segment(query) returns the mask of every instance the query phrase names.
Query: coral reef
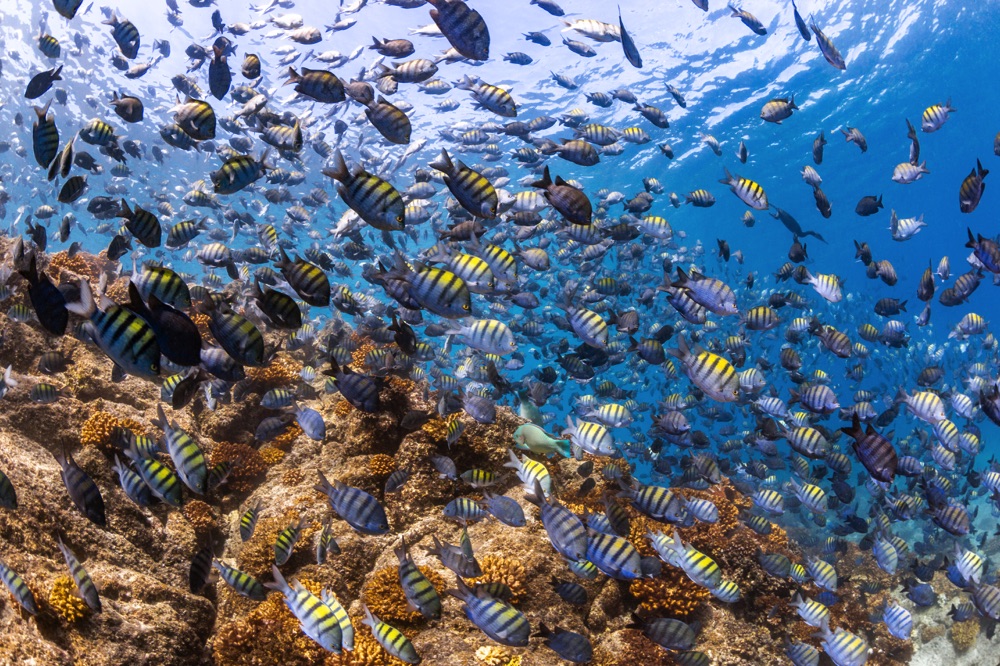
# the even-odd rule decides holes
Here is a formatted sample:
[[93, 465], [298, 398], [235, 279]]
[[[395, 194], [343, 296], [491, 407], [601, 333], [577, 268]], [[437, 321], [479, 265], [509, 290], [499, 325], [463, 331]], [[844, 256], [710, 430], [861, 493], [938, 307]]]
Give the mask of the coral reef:
[[692, 616], [711, 596], [708, 590], [691, 582], [681, 570], [665, 567], [660, 576], [648, 579], [639, 579], [629, 583], [629, 591], [638, 603], [638, 611], [645, 617], [668, 617], [685, 620]]
[[345, 652], [340, 656], [331, 655], [323, 662], [324, 666], [404, 666], [405, 662], [392, 656], [377, 642], [369, 629], [363, 625], [361, 617], [352, 617], [352, 622], [355, 628], [354, 650], [350, 652]]
[[[388, 566], [376, 570], [370, 577], [362, 590], [361, 596], [362, 600], [374, 614], [387, 623], [415, 624], [424, 620], [418, 611], [411, 610], [399, 581], [398, 566]], [[440, 594], [444, 594], [446, 586], [443, 578], [434, 570], [427, 567], [417, 567], [428, 578]]]
[[273, 388], [282, 387], [297, 383], [302, 369], [302, 364], [287, 354], [282, 353], [275, 356], [268, 365], [261, 367], [246, 367], [246, 374], [249, 381], [251, 390], [262, 393]]
[[84, 600], [78, 596], [76, 585], [70, 576], [64, 575], [54, 579], [47, 601], [49, 607], [65, 624], [72, 624], [84, 618], [89, 612], [89, 608]]
[[260, 449], [259, 452], [260, 457], [264, 464], [270, 467], [280, 463], [284, 458], [287, 452], [274, 447], [268, 446]]
[[145, 427], [133, 419], [126, 417], [120, 417], [105, 411], [98, 410], [93, 412], [82, 425], [80, 429], [80, 443], [84, 446], [93, 446], [105, 453], [109, 453], [115, 450], [113, 438], [116, 427], [130, 430], [137, 435], [145, 433]]
[[226, 484], [228, 490], [235, 493], [245, 493], [254, 489], [268, 468], [259, 451], [246, 444], [229, 442], [219, 442], [212, 449], [210, 453], [211, 464], [215, 465], [224, 462], [233, 462], [233, 467]]
[[[744, 595], [740, 602], [724, 605], [668, 564], [656, 578], [630, 582], [575, 579], [554, 549], [517, 479], [504, 468], [513, 431], [523, 420], [501, 406], [494, 424], [481, 424], [461, 415], [464, 432], [457, 442], [446, 445], [449, 422], [435, 417], [413, 432], [399, 425], [410, 410], [433, 413], [435, 402], [410, 381], [388, 376], [381, 384], [379, 413], [365, 414], [339, 397], [320, 395], [309, 401], [327, 423], [327, 436], [321, 443], [305, 438], [297, 423], [259, 450], [252, 446], [253, 426], [269, 414], [254, 397], [219, 404], [213, 412], [196, 401], [191, 408], [169, 414], [201, 443], [213, 464], [226, 460], [234, 464], [226, 485], [205, 498], [188, 498], [182, 509], [137, 507], [126, 498], [109, 466], [116, 426], [147, 433], [159, 400], [159, 385], [131, 377], [118, 384], [110, 382], [110, 361], [93, 347], [66, 336], [59, 344], [76, 362], [65, 377], [71, 388], [58, 406], [33, 404], [26, 396], [40, 354], [54, 346], [35, 324], [19, 324], [0, 317], [0, 332], [20, 344], [0, 346], [0, 365], [29, 380], [6, 394], [0, 414], [0, 465], [19, 490], [18, 511], [0, 511], [0, 556], [35, 589], [42, 611], [37, 621], [21, 617], [5, 598], [0, 603], [0, 664], [92, 664], [155, 663], [167, 666], [234, 666], [253, 665], [398, 666], [362, 623], [362, 604], [406, 633], [427, 664], [510, 666], [558, 663], [539, 639], [519, 650], [495, 645], [461, 615], [459, 602], [444, 595], [453, 577], [425, 552], [435, 536], [456, 544], [461, 529], [443, 518], [442, 507], [458, 495], [474, 495], [465, 485], [440, 477], [426, 459], [432, 453], [450, 455], [460, 471], [479, 467], [502, 475], [491, 491], [506, 494], [524, 507], [528, 525], [513, 529], [490, 518], [468, 527], [484, 575], [468, 583], [499, 581], [511, 588], [514, 601], [536, 629], [541, 622], [585, 633], [593, 640], [595, 665], [674, 664], [674, 658], [630, 625], [634, 617], [668, 616], [701, 623], [697, 647], [725, 666], [783, 663], [785, 639], [816, 640], [788, 604], [796, 585], [765, 574], [756, 558], [759, 551], [779, 552], [801, 564], [798, 526], [761, 536], [738, 520], [751, 503], [728, 480], [703, 490], [674, 489], [685, 497], [710, 499], [719, 510], [719, 521], [680, 529], [681, 538], [714, 559]], [[355, 651], [329, 655], [304, 634], [277, 592], [260, 603], [241, 597], [222, 582], [212, 582], [200, 596], [188, 592], [190, 560], [211, 533], [220, 559], [265, 582], [270, 581], [276, 535], [303, 517], [306, 523], [283, 573], [317, 592], [322, 587], [335, 593], [355, 621]], [[865, 582], [884, 590], [898, 590], [900, 581], [877, 568], [869, 554], [850, 544], [839, 555], [841, 573], [851, 578], [836, 591], [840, 601], [831, 608], [831, 624], [863, 635], [874, 648], [867, 664], [881, 666], [905, 661], [913, 647], [896, 639], [868, 616], [889, 593], [864, 595], [859, 588]], [[384, 504], [393, 530], [385, 536], [360, 535], [337, 516], [329, 524], [340, 550], [320, 566], [315, 563], [316, 532], [332, 513], [325, 496], [314, 489], [319, 472], [368, 491]], [[51, 452], [67, 449], [99, 486], [107, 506], [108, 528], [100, 529], [86, 521], [70, 501]], [[403, 534], [415, 562], [443, 596], [443, 619], [429, 623], [409, 608], [399, 583], [395, 548]], [[618, 483], [597, 472], [595, 490], [577, 497], [579, 460], [546, 459], [563, 504], [576, 511], [603, 511], [602, 492], [617, 493]], [[281, 352], [267, 368], [248, 369], [248, 393], [261, 393], [275, 386], [302, 388], [300, 374], [306, 351]], [[65, 566], [52, 535], [60, 532], [93, 577], [106, 612], [90, 615], [65, 572]], [[940, 634], [939, 640], [967, 647], [978, 638], [978, 622], [916, 629], [913, 642]], [[644, 535], [673, 529], [627, 508], [631, 523], [630, 540], [645, 557], [654, 554]], [[552, 576], [581, 583], [588, 596], [579, 607], [562, 603], [548, 584]], [[61, 274], [98, 276], [104, 260], [87, 256], [82, 262], [53, 259]], [[253, 537], [244, 543], [238, 535], [239, 515], [258, 501], [263, 508]], [[382, 494], [386, 476], [399, 467], [411, 471], [407, 483], [396, 493]], [[355, 360], [380, 347], [357, 337]], [[949, 586], [940, 572], [933, 584], [940, 592]], [[607, 459], [584, 457], [601, 470]], [[800, 587], [811, 596], [819, 592], [812, 583]]]
[[396, 468], [394, 457], [384, 454], [375, 454], [369, 459], [368, 466], [369, 473], [374, 477], [379, 478], [383, 478], [389, 476]]
[[966, 651], [974, 645], [980, 631], [980, 622], [978, 618], [975, 618], [961, 622], [957, 622], [952, 625], [950, 631], [951, 640], [957, 651], [962, 652]]
[[200, 500], [188, 500], [183, 506], [182, 511], [185, 517], [198, 534], [206, 534], [214, 528], [216, 524], [216, 518], [213, 508], [208, 504]]
[[483, 573], [480, 577], [466, 581], [471, 587], [483, 583], [497, 582], [505, 584], [511, 591], [510, 603], [515, 605], [519, 603], [527, 592], [525, 588], [525, 582], [527, 577], [524, 565], [516, 558], [500, 555], [490, 554], [478, 559]]
[[[272, 593], [243, 619], [221, 625], [213, 640], [212, 652], [217, 666], [306, 666], [323, 663], [326, 652], [316, 643], [302, 633], [299, 622], [288, 609], [281, 593]], [[307, 589], [316, 592], [316, 587], [307, 585]], [[305, 585], [309, 581], [299, 580]]]

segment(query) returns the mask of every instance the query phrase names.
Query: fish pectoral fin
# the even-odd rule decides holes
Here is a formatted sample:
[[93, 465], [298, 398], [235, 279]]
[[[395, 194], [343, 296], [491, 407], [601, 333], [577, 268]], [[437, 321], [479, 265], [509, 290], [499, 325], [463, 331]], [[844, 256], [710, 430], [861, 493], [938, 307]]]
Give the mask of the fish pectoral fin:
[[123, 381], [127, 376], [125, 370], [119, 365], [115, 363], [112, 370], [111, 378], [113, 383], [119, 383]]

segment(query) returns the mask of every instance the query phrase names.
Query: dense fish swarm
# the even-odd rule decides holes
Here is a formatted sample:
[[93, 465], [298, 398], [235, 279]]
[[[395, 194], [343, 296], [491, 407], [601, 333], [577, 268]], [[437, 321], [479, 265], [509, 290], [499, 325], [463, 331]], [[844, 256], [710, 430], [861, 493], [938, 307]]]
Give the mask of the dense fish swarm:
[[[876, 65], [859, 41], [875, 37], [816, 6], [807, 25], [795, 4], [764, 20], [742, 5], [711, 15], [707, 0], [671, 7], [599, 5], [568, 15], [557, 1], [347, 0], [309, 12], [289, 0], [250, 4], [165, 0], [168, 34], [141, 8], [99, 7], [76, 0], [6, 1], [3, 72], [5, 136], [0, 141], [0, 318], [0, 584], [0, 664], [309, 665], [667, 663], [683, 665], [987, 663], [1000, 611], [997, 572], [1000, 465], [993, 454], [1000, 415], [997, 345], [977, 289], [1000, 282], [1000, 245], [977, 216], [948, 230], [916, 209], [954, 152], [962, 161], [957, 217], [990, 210], [983, 156], [939, 144], [975, 100], [933, 102], [893, 140], [848, 124], [822, 128], [821, 98], [844, 94], [846, 72]], [[735, 41], [794, 53], [814, 85], [782, 72], [761, 92], [759, 109], [717, 109], [686, 67], [707, 54], [667, 53], [654, 20], [667, 16], [725, 36], [739, 18]], [[847, 195], [834, 173], [849, 176], [858, 218], [888, 219], [888, 229], [845, 243]], [[935, 256], [917, 270], [887, 248], [903, 242]], [[512, 71], [540, 66], [552, 75], [522, 87]], [[770, 225], [761, 251], [739, 233], [757, 225]], [[1000, 156], [1000, 133], [964, 126]], [[774, 167], [789, 151], [807, 165], [791, 169]], [[813, 196], [803, 207], [778, 178]], [[878, 185], [864, 176], [884, 154]]]

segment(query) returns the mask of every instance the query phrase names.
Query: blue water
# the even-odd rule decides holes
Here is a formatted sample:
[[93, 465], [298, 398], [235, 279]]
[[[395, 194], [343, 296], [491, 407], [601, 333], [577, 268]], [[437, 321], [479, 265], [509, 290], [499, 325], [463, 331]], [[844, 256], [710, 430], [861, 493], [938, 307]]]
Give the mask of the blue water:
[[[928, 362], [928, 345], [947, 346], [944, 384], [962, 391], [965, 364], [995, 359], [972, 340], [967, 349], [947, 340], [952, 325], [971, 310], [990, 320], [998, 302], [988, 276], [969, 304], [947, 309], [933, 301], [932, 325], [919, 330], [912, 321], [921, 308], [914, 294], [922, 270], [948, 255], [954, 276], [967, 270], [966, 227], [992, 237], [1000, 206], [989, 178], [983, 202], [972, 215], [958, 213], [957, 188], [979, 158], [989, 170], [1000, 165], [993, 152], [1000, 92], [991, 82], [1000, 50], [994, 37], [1000, 25], [995, 3], [925, 2], [801, 2], [801, 14], [814, 18], [847, 59], [846, 73], [833, 68], [795, 31], [789, 4], [762, 0], [745, 4], [769, 29], [766, 37], [755, 36], [715, 0], [707, 15], [686, 0], [622, 3], [622, 17], [643, 54], [644, 69], [630, 68], [616, 42], [597, 45], [598, 57], [582, 59], [559, 45], [560, 35], [587, 41], [538, 8], [521, 1], [476, 3], [491, 29], [491, 59], [487, 64], [443, 63], [438, 76], [452, 82], [469, 73], [511, 90], [523, 120], [584, 108], [592, 121], [619, 128], [637, 124], [654, 139], [587, 169], [553, 158], [548, 162], [554, 174], [579, 181], [594, 201], [602, 188], [634, 196], [645, 177], [657, 177], [669, 194], [707, 188], [718, 200], [712, 209], [671, 208], [665, 194], [657, 197], [650, 214], [667, 216], [687, 252], [649, 244], [641, 270], [622, 269], [613, 247], [600, 265], [606, 275], [625, 277], [634, 285], [632, 295], [607, 303], [616, 312], [633, 307], [642, 287], [660, 284], [660, 258], [669, 252], [683, 267], [695, 264], [738, 289], [741, 310], [764, 301], [775, 286], [771, 275], [783, 262], [792, 236], [764, 211], [754, 211], [756, 226], [747, 229], [740, 219], [747, 207], [717, 182], [725, 168], [761, 183], [772, 202], [830, 241], [807, 240], [810, 271], [841, 276], [846, 296], [842, 304], [826, 304], [808, 288], [784, 284], [809, 298], [815, 315], [855, 337], [859, 324], [882, 325], [871, 306], [883, 296], [909, 300], [910, 349], [892, 350], [872, 343], [864, 381], [858, 385], [843, 378], [848, 363], [807, 346], [804, 371], [824, 370], [845, 407], [858, 387], [879, 392], [878, 409], [887, 409], [898, 385], [914, 389], [916, 372]], [[30, 156], [30, 105], [20, 96], [29, 75], [54, 65], [34, 48], [39, 22], [47, 16], [49, 31], [62, 41], [67, 106], [53, 105], [63, 137], [95, 115], [111, 122], [121, 134], [152, 148], [177, 96], [168, 79], [186, 68], [185, 46], [211, 43], [210, 9], [181, 6], [182, 27], [170, 27], [161, 2], [121, 6], [143, 35], [138, 63], [153, 59], [152, 41], [169, 39], [173, 51], [142, 78], [130, 82], [108, 64], [113, 42], [97, 5], [88, 5], [69, 23], [41, 3], [3, 0], [2, 42], [20, 58], [3, 57], [4, 127], [20, 112], [27, 124], [12, 130], [12, 141], [29, 149], [24, 160], [11, 151], [2, 155], [9, 224], [48, 200], [61, 214], [73, 208], [83, 229], [95, 228], [82, 203], [61, 207]], [[372, 2], [350, 17], [358, 23], [311, 46], [295, 45], [270, 23], [235, 39], [234, 85], [245, 83], [238, 71], [244, 53], [260, 53], [264, 74], [262, 88], [276, 111], [291, 110], [305, 118], [307, 142], [322, 130], [333, 143], [332, 120], [345, 119], [351, 126], [340, 146], [349, 159], [392, 164], [404, 148], [378, 143], [372, 127], [354, 123], [362, 107], [346, 103], [329, 108], [294, 99], [274, 49], [292, 46], [300, 55], [292, 67], [327, 67], [309, 56], [335, 50], [347, 56], [370, 43], [370, 36], [412, 38], [419, 56], [431, 57], [448, 46], [443, 39], [407, 33], [430, 22], [425, 8], [408, 10]], [[438, 98], [403, 83], [393, 100], [412, 104], [413, 137], [427, 142], [392, 179], [401, 191], [412, 182], [412, 168], [427, 166], [442, 145], [439, 132], [503, 120], [473, 107], [468, 93], [455, 89]], [[220, 164], [215, 155], [171, 150], [163, 167], [150, 158], [131, 160], [126, 199], [152, 206], [152, 192], [169, 193], [177, 213], [166, 224], [214, 212], [185, 209], [180, 198]], [[635, 394], [637, 424], [615, 433], [618, 440], [647, 442], [655, 403], [669, 393], [688, 391], [687, 379], [665, 383], [661, 370], [630, 362], [598, 373]], [[289, 188], [296, 197], [320, 186], [333, 197], [292, 240], [299, 250], [315, 243], [336, 254], [336, 241], [326, 233], [346, 209], [321, 171], [324, 160], [308, 146], [302, 152], [306, 183]], [[940, 132], [918, 134], [930, 174], [911, 186], [891, 183], [892, 168], [908, 158], [907, 118], [919, 128], [923, 109], [949, 99], [957, 110]], [[548, 291], [536, 313], [505, 315], [509, 324], [540, 316], [552, 330], [545, 341], [575, 338], [551, 327], [548, 318], [559, 314], [559, 284], [581, 277], [574, 251], [545, 275], [530, 275]], [[226, 23], [257, 21], [291, 11], [320, 28], [337, 20], [328, 2], [302, 2], [262, 14], [239, 2], [217, 4]], [[671, 128], [659, 131], [622, 102], [604, 110], [588, 103], [583, 93], [627, 87], [642, 101], [667, 110]], [[812, 140], [821, 129], [829, 140], [819, 172], [834, 215], [823, 220], [798, 172], [811, 161]], [[900, 278], [895, 288], [867, 278], [854, 257], [854, 241], [868, 241], [876, 259], [891, 260]], [[105, 104], [111, 89], [136, 94], [146, 103], [146, 121], [126, 127]], [[569, 380], [543, 409], [557, 433], [576, 398], [595, 389]], [[550, 346], [519, 339], [526, 366], [507, 375], [514, 380], [556, 360]], [[794, 95], [800, 110], [779, 126], [760, 121], [760, 107], [771, 98]], [[887, 226], [892, 208], [902, 217], [924, 216], [928, 226], [906, 243], [892, 240]], [[617, 18], [608, 2], [567, 1], [568, 19], [594, 18], [614, 23]], [[765, 355], [775, 363], [782, 327], [772, 334], [751, 334], [747, 358]], [[157, 250], [151, 255], [198, 276], [203, 272], [190, 251]], [[641, 309], [643, 334], [675, 318], [660, 296], [653, 310]], [[368, 50], [333, 71], [348, 80], [372, 65], [376, 54]], [[883, 195], [885, 209], [869, 219], [856, 216], [853, 207], [863, 195]], [[417, 243], [398, 237], [408, 257], [435, 242], [429, 225], [422, 226]], [[843, 141], [840, 128], [859, 127], [869, 140], [867, 154]], [[93, 253], [105, 248], [110, 237], [74, 231], [73, 238]], [[745, 260], [721, 263], [715, 255], [716, 239], [725, 239]], [[499, 60], [507, 51], [526, 51], [536, 62], [523, 68]], [[983, 460], [998, 450], [994, 427], [983, 423]], [[505, 157], [512, 194], [529, 171]], [[522, 32], [542, 29], [555, 43], [546, 48], [525, 41]], [[387, 300], [380, 290], [360, 280], [359, 266], [347, 286]], [[550, 79], [550, 71], [576, 78], [580, 89], [566, 92]], [[261, 219], [281, 227], [285, 206], [270, 204]], [[91, 197], [111, 182], [109, 159], [104, 176], [90, 176]], [[777, 367], [767, 377], [783, 397], [791, 386]], [[722, 143], [721, 158], [700, 143], [699, 133], [712, 134]], [[441, 113], [432, 108], [445, 96], [462, 102], [458, 111]], [[665, 89], [668, 82], [684, 92], [688, 108], [679, 109]], [[253, 191], [222, 198], [242, 212]], [[736, 410], [737, 437], [754, 424], [742, 409]], [[231, 243], [236, 248], [258, 244], [252, 228]], [[378, 233], [364, 232], [377, 254], [389, 254]], [[506, 154], [525, 144], [514, 138], [496, 136]], [[740, 140], [745, 140], [751, 156], [744, 166], [734, 156]], [[717, 424], [690, 414], [697, 429], [717, 433]], [[211, 100], [220, 116], [232, 113], [238, 106]], [[677, 156], [668, 161], [655, 146], [666, 140]], [[478, 156], [455, 146], [451, 152], [473, 165]], [[539, 136], [568, 137], [570, 131], [558, 125]], [[207, 92], [207, 64], [192, 74]], [[330, 315], [316, 308], [309, 314], [318, 328]], [[71, 44], [77, 30], [89, 41], [78, 53]], [[714, 337], [735, 332], [737, 323], [729, 318]], [[753, 293], [741, 288], [750, 273], [757, 279]], [[489, 304], [476, 296], [476, 312], [485, 317]], [[565, 242], [553, 236], [550, 255]], [[806, 315], [786, 308], [782, 317]], [[487, 239], [505, 230], [501, 221]]]

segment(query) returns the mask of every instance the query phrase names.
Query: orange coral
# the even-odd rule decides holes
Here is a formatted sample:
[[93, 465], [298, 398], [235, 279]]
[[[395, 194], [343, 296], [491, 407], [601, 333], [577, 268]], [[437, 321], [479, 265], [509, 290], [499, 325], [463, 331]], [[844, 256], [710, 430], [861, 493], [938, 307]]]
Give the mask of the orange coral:
[[120, 304], [129, 302], [129, 297], [128, 290], [129, 280], [126, 278], [119, 278], [107, 286], [105, 295], [113, 301]]
[[[302, 632], [299, 620], [288, 610], [282, 594], [272, 593], [265, 601], [260, 603], [243, 619], [221, 625], [214, 639], [213, 655], [218, 666], [307, 666], [322, 663], [327, 652]], [[308, 580], [300, 580], [306, 588], [315, 593], [318, 586]]]
[[290, 450], [293, 443], [303, 432], [301, 428], [296, 422], [291, 422], [283, 432], [271, 440], [270, 445], [272, 447], [286, 452]]
[[280, 449], [268, 446], [259, 450], [259, 454], [266, 465], [271, 466], [278, 464], [283, 460], [286, 454]]
[[511, 591], [510, 603], [517, 604], [526, 592], [525, 583], [527, 577], [524, 565], [518, 560], [504, 556], [491, 554], [478, 559], [484, 575], [467, 581], [471, 588], [481, 583], [498, 582], [505, 584]]
[[271, 388], [286, 386], [298, 381], [302, 365], [297, 361], [286, 354], [279, 354], [267, 366], [258, 368], [246, 368], [247, 378], [257, 386], [254, 387], [265, 391]]
[[370, 457], [368, 463], [368, 469], [370, 474], [375, 477], [385, 477], [391, 474], [396, 468], [395, 460], [392, 456], [384, 454], [375, 454]]
[[196, 499], [191, 500], [184, 504], [182, 512], [185, 517], [191, 524], [197, 533], [205, 533], [214, 527], [216, 519], [212, 507], [204, 502]]
[[[361, 595], [362, 599], [372, 612], [382, 620], [391, 624], [395, 623], [412, 624], [421, 621], [422, 615], [418, 612], [410, 609], [404, 593], [399, 581], [398, 567], [388, 566], [375, 571], [364, 585]], [[440, 594], [445, 588], [445, 580], [435, 571], [426, 567], [419, 567], [420, 571], [427, 577]]]
[[341, 656], [333, 655], [327, 656], [323, 666], [404, 666], [405, 662], [389, 655], [373, 636], [371, 632], [363, 626], [361, 617], [353, 617], [352, 622], [355, 628], [354, 643], [354, 651], [344, 651]]
[[710, 597], [710, 591], [692, 582], [680, 569], [664, 566], [661, 575], [654, 578], [638, 579], [630, 582], [629, 591], [639, 604], [638, 610], [647, 617], [668, 617], [684, 620], [698, 610]]
[[88, 418], [81, 427], [80, 436], [81, 445], [93, 446], [107, 453], [116, 450], [112, 441], [112, 436], [116, 427], [129, 429], [136, 434], [144, 434], [144, 428], [141, 424], [131, 418], [121, 418], [105, 411], [95, 411]]
[[228, 442], [220, 442], [215, 445], [210, 454], [212, 466], [221, 462], [233, 461], [234, 466], [228, 478], [226, 485], [230, 491], [238, 493], [247, 492], [255, 488], [261, 477], [267, 469], [267, 465], [257, 450], [245, 444]]
[[55, 579], [48, 597], [48, 605], [66, 624], [72, 624], [80, 620], [88, 614], [89, 608], [84, 600], [78, 596], [76, 586], [72, 578], [66, 574]]
[[356, 370], [364, 368], [367, 355], [378, 348], [374, 343], [366, 339], [352, 352], [352, 360], [350, 365]]
[[421, 430], [429, 435], [436, 440], [443, 440], [447, 437], [448, 429], [448, 422], [440, 418], [435, 418], [428, 421], [421, 426]]
[[340, 399], [334, 406], [333, 411], [334, 415], [340, 418], [344, 418], [354, 411], [354, 407], [345, 399]]
[[58, 285], [63, 281], [63, 272], [72, 273], [79, 277], [97, 279], [100, 271], [97, 260], [91, 255], [82, 252], [70, 257], [67, 252], [63, 251], [50, 255], [47, 272], [51, 279]]
[[287, 470], [282, 476], [282, 484], [286, 486], [296, 486], [303, 482], [305, 477], [303, 472], [298, 468], [293, 467]]

